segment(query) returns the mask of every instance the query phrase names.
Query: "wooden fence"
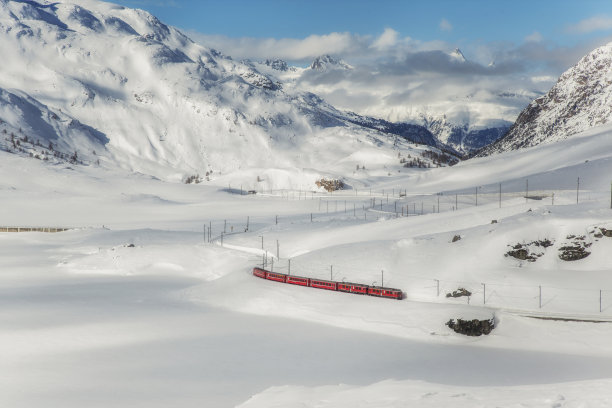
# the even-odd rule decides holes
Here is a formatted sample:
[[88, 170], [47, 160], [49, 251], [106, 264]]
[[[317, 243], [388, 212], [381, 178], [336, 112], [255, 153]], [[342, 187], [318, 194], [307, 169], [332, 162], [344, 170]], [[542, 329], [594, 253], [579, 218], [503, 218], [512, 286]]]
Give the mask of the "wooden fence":
[[66, 231], [72, 229], [70, 228], [46, 227], [0, 227], [0, 232], [42, 232], [53, 233]]

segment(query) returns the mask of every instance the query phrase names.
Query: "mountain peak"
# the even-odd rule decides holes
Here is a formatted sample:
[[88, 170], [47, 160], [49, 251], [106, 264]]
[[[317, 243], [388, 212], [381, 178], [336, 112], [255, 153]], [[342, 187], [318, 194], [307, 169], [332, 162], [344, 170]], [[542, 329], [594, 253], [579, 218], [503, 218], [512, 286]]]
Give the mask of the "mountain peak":
[[452, 61], [453, 60], [457, 62], [465, 62], [467, 61], [461, 50], [459, 48], [455, 48], [455, 50], [448, 55], [451, 57]]
[[262, 63], [265, 65], [275, 70], [282, 71], [288, 71], [289, 69], [287, 62], [281, 59], [267, 59]]
[[310, 67], [313, 70], [324, 71], [330, 69], [342, 69], [347, 70], [352, 69], [352, 66], [340, 59], [335, 58], [327, 54], [323, 55], [315, 58]]

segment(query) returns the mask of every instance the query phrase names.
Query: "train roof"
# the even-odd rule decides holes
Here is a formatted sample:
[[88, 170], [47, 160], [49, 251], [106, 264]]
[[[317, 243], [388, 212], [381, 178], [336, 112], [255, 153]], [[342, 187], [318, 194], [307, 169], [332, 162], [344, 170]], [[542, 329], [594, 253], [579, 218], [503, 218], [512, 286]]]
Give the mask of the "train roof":
[[402, 290], [400, 289], [387, 287], [377, 286], [368, 286], [371, 288], [383, 290], [387, 290], [398, 291], [402, 292]]

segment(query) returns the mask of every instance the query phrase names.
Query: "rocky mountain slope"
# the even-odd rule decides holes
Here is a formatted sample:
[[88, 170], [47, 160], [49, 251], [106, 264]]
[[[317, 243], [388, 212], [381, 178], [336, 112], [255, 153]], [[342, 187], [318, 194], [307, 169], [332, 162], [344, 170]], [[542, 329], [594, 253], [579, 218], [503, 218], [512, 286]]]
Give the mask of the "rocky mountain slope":
[[[396, 128], [389, 123], [339, 111], [312, 93], [291, 89], [277, 79], [248, 64], [235, 61], [217, 51], [195, 43], [178, 30], [163, 23], [149, 13], [95, 0], [38, 1], [0, 0], [0, 55], [4, 56], [0, 70], [0, 117], [8, 133], [20, 129], [45, 146], [51, 141], [67, 155], [76, 151], [83, 160], [116, 166], [169, 179], [181, 179], [190, 174], [209, 174], [211, 178], [249, 168], [286, 168], [297, 173], [310, 168], [315, 178], [319, 173], [333, 171], [338, 162], [349, 162], [359, 147], [378, 149], [382, 155], [397, 156], [397, 150], [408, 149], [412, 142], [437, 145], [429, 131], [417, 126]], [[277, 61], [268, 61], [271, 69], [290, 69]], [[23, 110], [15, 108], [14, 98], [19, 99]], [[334, 61], [321, 59], [323, 66]], [[13, 144], [5, 137], [4, 146]], [[346, 166], [353, 169], [358, 162]]]
[[612, 43], [606, 45], [596, 49], [584, 57], [574, 66], [562, 74], [557, 82], [547, 94], [534, 100], [522, 111], [514, 124], [503, 138], [481, 150], [477, 155], [484, 156], [562, 140], [572, 135], [612, 121]]

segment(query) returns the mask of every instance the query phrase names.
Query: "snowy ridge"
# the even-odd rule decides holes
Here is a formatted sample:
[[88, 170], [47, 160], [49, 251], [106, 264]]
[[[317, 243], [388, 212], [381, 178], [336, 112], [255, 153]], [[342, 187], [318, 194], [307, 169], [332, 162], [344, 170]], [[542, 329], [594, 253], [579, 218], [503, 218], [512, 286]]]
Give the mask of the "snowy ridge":
[[[16, 90], [11, 92], [0, 88], [0, 146], [9, 151], [38, 154], [38, 158], [50, 158], [58, 153], [73, 156], [76, 151], [79, 160], [98, 161], [97, 155], [105, 153], [105, 145], [108, 141], [105, 136], [96, 130], [59, 111], [53, 111], [28, 95]], [[35, 145], [40, 149], [31, 149]]]
[[346, 70], [350, 70], [354, 68], [348, 64], [341, 59], [338, 59], [326, 54], [315, 58], [311, 64], [310, 67], [311, 70], [323, 71], [337, 69]]
[[531, 102], [528, 107], [523, 110], [514, 124], [505, 136], [492, 145], [483, 149], [478, 155], [482, 156], [562, 140], [582, 131], [608, 123], [612, 120], [612, 43], [606, 45], [596, 49], [584, 57], [574, 66], [562, 74], [557, 82], [547, 94]]

